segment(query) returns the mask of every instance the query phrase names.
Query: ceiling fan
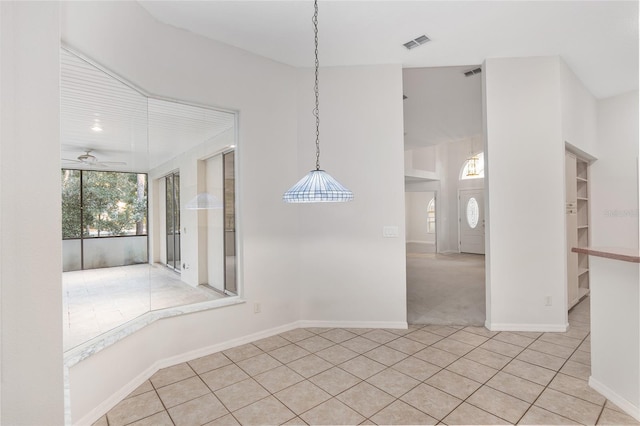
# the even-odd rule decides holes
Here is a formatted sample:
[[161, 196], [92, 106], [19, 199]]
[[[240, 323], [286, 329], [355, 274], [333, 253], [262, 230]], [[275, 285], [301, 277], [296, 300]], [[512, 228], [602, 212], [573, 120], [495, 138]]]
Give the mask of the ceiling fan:
[[94, 150], [88, 149], [82, 154], [77, 157], [77, 159], [70, 159], [62, 158], [63, 161], [75, 163], [79, 163], [90, 166], [102, 167], [106, 167], [120, 165], [126, 165], [126, 162], [103, 162], [99, 161], [97, 157], [90, 153]]

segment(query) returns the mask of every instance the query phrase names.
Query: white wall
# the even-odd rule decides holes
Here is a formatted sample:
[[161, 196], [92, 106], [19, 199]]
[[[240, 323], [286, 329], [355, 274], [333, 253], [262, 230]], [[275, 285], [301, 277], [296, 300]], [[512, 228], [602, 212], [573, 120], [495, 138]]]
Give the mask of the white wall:
[[428, 146], [426, 147], [416, 148], [410, 151], [411, 152], [412, 166], [411, 168], [420, 170], [424, 170], [428, 171], [437, 172], [436, 167], [436, 146]]
[[406, 145], [413, 148], [428, 145], [435, 145], [452, 141], [482, 136], [482, 112], [481, 108], [482, 96], [480, 76], [465, 77], [464, 72], [475, 67], [469, 66], [455, 66], [448, 67], [408, 68], [403, 70], [403, 85], [405, 94], [409, 97], [402, 102], [405, 108], [404, 123], [404, 140]]
[[76, 271], [82, 269], [81, 260], [84, 262], [85, 269], [92, 269], [146, 263], [148, 260], [147, 252], [148, 246], [147, 236], [130, 236], [126, 237], [113, 237], [87, 238], [83, 240], [84, 256], [82, 258], [81, 249], [82, 248], [80, 239], [72, 239], [62, 240], [62, 246], [63, 272]]
[[[302, 320], [341, 323], [369, 321], [391, 326], [406, 324], [405, 241], [402, 102], [402, 71], [400, 65], [321, 69], [321, 167], [354, 193], [354, 201], [342, 204], [291, 205], [287, 207], [298, 212], [300, 219], [300, 285], [302, 289]], [[300, 70], [298, 77], [299, 169], [282, 188], [283, 192], [314, 166], [314, 118], [309, 112], [313, 102], [313, 70]], [[398, 226], [399, 238], [382, 238], [383, 226]]]
[[405, 209], [406, 231], [406, 242], [428, 243], [435, 244], [435, 233], [428, 233], [427, 224], [427, 208], [430, 202], [435, 196], [435, 192], [405, 192]]
[[[491, 225], [486, 247], [487, 253], [488, 318], [486, 325], [492, 329], [506, 329], [565, 330], [567, 323], [566, 300], [566, 274], [564, 198], [564, 144], [562, 138], [562, 128], [560, 98], [560, 60], [556, 57], [487, 59], [484, 72], [486, 97], [486, 150], [485, 155], [488, 189], [485, 194], [486, 216]], [[545, 307], [545, 296], [552, 296], [553, 306]]]
[[590, 168], [591, 237], [593, 246], [638, 248], [638, 203], [637, 160], [639, 152], [638, 92], [635, 91], [598, 101], [598, 160], [593, 163]]
[[[590, 256], [591, 318], [591, 374], [589, 380], [590, 385], [610, 400], [640, 421], [640, 293], [639, 289], [640, 275], [639, 264]], [[635, 249], [635, 256], [639, 252]]]
[[[62, 5], [62, 38], [64, 42], [152, 93], [207, 105], [221, 106], [239, 111], [238, 171], [239, 175], [239, 219], [242, 244], [239, 249], [246, 268], [242, 269], [246, 304], [202, 312], [162, 321], [138, 336], [134, 335], [70, 369], [71, 405], [73, 420], [82, 418], [159, 360], [299, 320], [298, 241], [296, 234], [298, 210], [281, 202], [282, 192], [298, 177], [297, 132], [296, 73], [294, 69], [156, 22], [135, 2], [69, 2]], [[261, 301], [262, 314], [253, 314], [253, 301]], [[57, 189], [59, 171], [56, 166], [55, 185]], [[56, 246], [59, 246], [59, 232], [55, 230]], [[57, 151], [47, 158], [58, 158]], [[112, 365], [118, 365], [119, 369], [113, 372]]]
[[[613, 260], [590, 257], [590, 282], [592, 302], [592, 368], [590, 380], [591, 385], [630, 414], [640, 420], [640, 323], [639, 314], [640, 298], [638, 288], [640, 270], [637, 264]], [[638, 189], [639, 119], [638, 90], [597, 101], [597, 144], [598, 160], [591, 165], [589, 181], [590, 185], [591, 221], [590, 225], [591, 245], [595, 247], [620, 247], [638, 253], [639, 210]]]
[[[331, 321], [392, 326], [406, 325], [401, 71], [400, 66], [380, 66], [322, 70], [322, 166], [356, 193], [356, 201], [341, 205], [285, 205], [281, 194], [313, 166], [313, 119], [306, 105], [312, 105], [312, 74], [308, 69], [300, 71], [156, 22], [135, 3], [121, 3], [65, 3], [63, 7], [63, 41], [154, 94], [239, 110], [239, 143], [238, 148], [240, 249], [246, 304], [162, 320], [76, 365], [70, 371], [72, 419], [89, 419], [119, 397], [131, 380], [142, 380], [157, 360], [175, 360], [208, 347], [296, 323], [299, 319], [315, 322]], [[382, 239], [382, 226], [398, 225], [400, 238]], [[253, 314], [253, 302], [261, 302], [262, 314]], [[297, 97], [298, 82], [305, 89]], [[110, 371], [111, 364], [120, 366], [117, 372]], [[325, 261], [320, 268], [314, 262], [318, 259]], [[346, 101], [343, 93], [353, 94]]]
[[2, 60], [0, 71], [0, 218], [0, 256], [1, 320], [0, 324], [1, 386], [0, 423], [4, 425], [33, 424], [64, 424], [62, 341], [61, 243], [59, 114], [59, 3], [13, 2], [0, 2], [0, 56]]
[[[186, 208], [187, 204], [199, 194], [208, 191], [222, 202], [222, 172], [221, 155], [234, 141], [234, 130], [230, 130], [177, 155], [172, 159], [147, 172], [151, 189], [149, 203], [152, 209], [149, 225], [150, 233], [154, 241], [160, 244], [150, 244], [154, 251], [160, 249], [161, 264], [166, 264], [166, 227], [164, 221], [160, 221], [166, 210], [166, 191], [162, 190], [165, 184], [165, 177], [172, 172], [180, 172], [180, 230], [181, 266], [181, 280], [193, 287], [208, 282], [207, 250], [212, 249], [211, 258], [216, 259], [218, 264], [211, 264], [212, 272], [217, 268], [221, 274], [224, 258], [223, 250], [224, 240], [223, 220], [221, 210], [214, 210], [210, 213], [218, 218], [209, 224], [207, 212], [199, 210], [190, 210]], [[206, 186], [204, 165], [210, 163], [203, 161], [217, 155], [217, 188]], [[158, 259], [158, 253], [151, 253], [149, 258]], [[213, 177], [215, 170], [208, 170]], [[220, 279], [216, 284], [220, 287]]]
[[562, 134], [563, 140], [578, 148], [588, 154], [593, 156], [597, 156], [597, 105], [596, 100], [575, 75], [562, 59], [560, 62], [560, 71], [561, 91], [560, 96], [562, 116]]

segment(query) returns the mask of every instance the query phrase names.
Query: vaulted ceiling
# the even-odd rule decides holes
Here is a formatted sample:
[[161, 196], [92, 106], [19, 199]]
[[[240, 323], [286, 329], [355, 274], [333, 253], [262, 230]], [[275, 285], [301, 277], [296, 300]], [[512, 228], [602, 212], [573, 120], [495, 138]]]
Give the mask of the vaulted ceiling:
[[235, 126], [235, 116], [228, 112], [149, 97], [114, 74], [108, 73], [67, 50], [62, 49], [61, 56], [61, 158], [63, 168], [145, 172], [202, 143], [210, 140]]
[[[599, 98], [611, 96], [638, 88], [638, 1], [366, 1], [324, 0], [319, 3], [320, 61], [322, 66], [339, 66], [390, 63], [400, 63], [406, 68], [478, 65], [487, 57], [561, 56], [595, 97]], [[313, 36], [311, 20], [314, 4], [309, 0], [273, 1], [217, 1], [141, 1], [141, 5], [160, 21], [293, 66], [306, 67], [313, 65]], [[408, 51], [402, 44], [425, 33], [433, 41]]]

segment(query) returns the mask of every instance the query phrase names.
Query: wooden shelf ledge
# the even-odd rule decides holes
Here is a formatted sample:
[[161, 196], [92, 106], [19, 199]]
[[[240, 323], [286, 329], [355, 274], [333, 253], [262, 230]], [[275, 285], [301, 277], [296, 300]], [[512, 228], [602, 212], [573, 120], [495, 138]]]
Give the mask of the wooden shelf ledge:
[[573, 247], [571, 252], [586, 254], [592, 256], [607, 258], [622, 261], [634, 263], [640, 263], [640, 250], [627, 248], [603, 248], [581, 247]]

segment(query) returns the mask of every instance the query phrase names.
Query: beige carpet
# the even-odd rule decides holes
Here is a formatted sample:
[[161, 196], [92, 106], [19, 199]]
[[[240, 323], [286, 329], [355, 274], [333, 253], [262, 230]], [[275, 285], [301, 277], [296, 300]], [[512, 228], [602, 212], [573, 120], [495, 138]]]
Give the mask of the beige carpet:
[[483, 325], [485, 321], [485, 274], [484, 255], [419, 253], [412, 251], [413, 247], [407, 246], [407, 300], [408, 322], [412, 324]]

